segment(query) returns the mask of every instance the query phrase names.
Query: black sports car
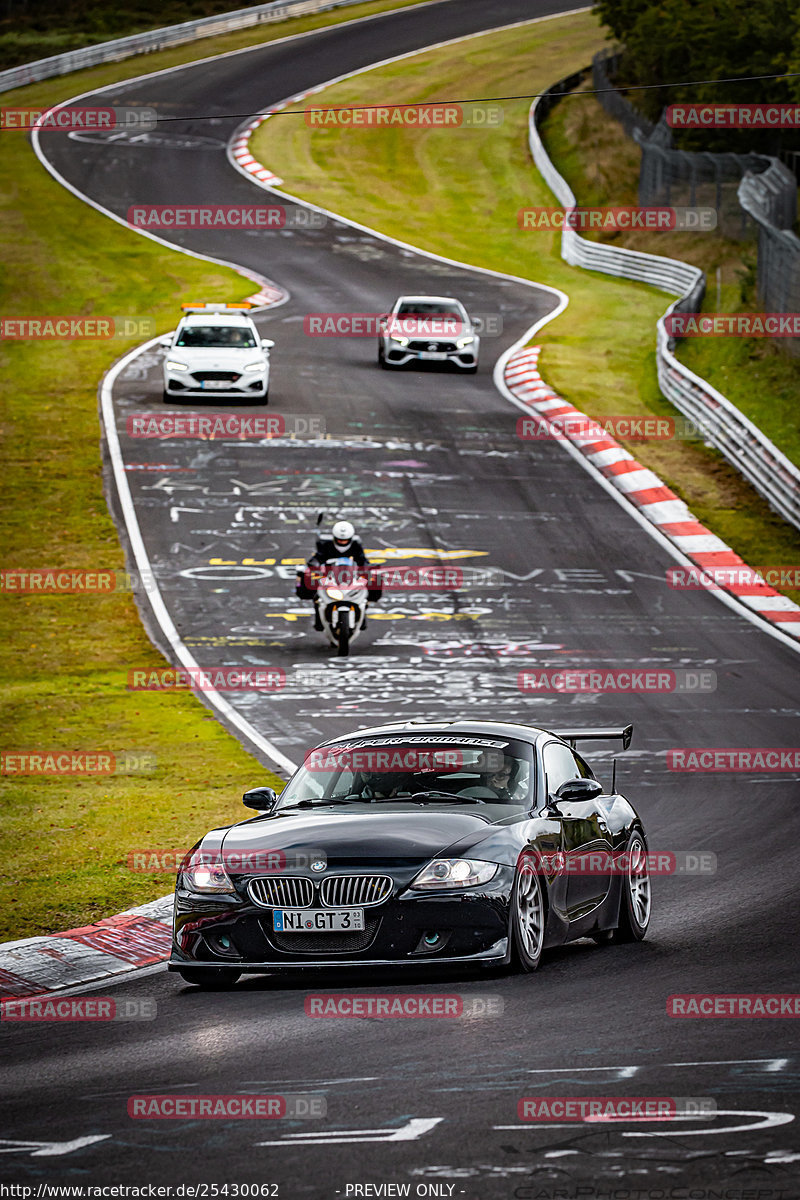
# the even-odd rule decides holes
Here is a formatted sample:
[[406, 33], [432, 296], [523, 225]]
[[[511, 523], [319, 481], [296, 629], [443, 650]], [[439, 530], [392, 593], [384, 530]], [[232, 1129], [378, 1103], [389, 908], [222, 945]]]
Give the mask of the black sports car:
[[429, 963], [514, 964], [526, 972], [537, 969], [543, 949], [588, 936], [599, 942], [642, 940], [649, 922], [651, 901], [646, 837], [641, 820], [630, 803], [613, 789], [606, 793], [574, 746], [584, 740], [618, 740], [627, 749], [633, 726], [553, 732], [523, 725], [462, 721], [451, 723], [396, 723], [333, 739], [311, 752], [278, 797], [270, 788], [257, 788], [245, 794], [244, 803], [262, 815], [210, 832], [188, 855], [177, 878], [173, 948], [169, 966], [189, 982], [206, 987], [228, 987], [243, 973]]

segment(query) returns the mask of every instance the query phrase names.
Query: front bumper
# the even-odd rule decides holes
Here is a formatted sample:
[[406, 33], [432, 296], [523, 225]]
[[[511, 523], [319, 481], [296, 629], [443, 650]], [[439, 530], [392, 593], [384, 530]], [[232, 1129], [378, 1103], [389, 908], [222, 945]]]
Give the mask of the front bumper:
[[216, 399], [254, 399], [267, 393], [269, 377], [267, 373], [254, 373], [242, 374], [238, 380], [229, 380], [215, 381], [225, 386], [204, 386], [204, 381], [195, 379], [190, 373], [172, 373], [164, 375], [164, 391], [167, 396], [178, 401], [182, 399], [200, 399], [207, 403], [211, 403]]
[[[501, 866], [492, 882], [459, 895], [452, 893], [434, 895], [396, 891], [385, 903], [364, 908], [366, 931], [358, 934], [298, 933], [276, 935], [272, 927], [272, 910], [254, 905], [246, 892], [246, 881], [235, 880], [236, 896], [201, 896], [179, 890], [176, 894], [174, 934], [169, 970], [210, 965], [242, 972], [276, 972], [343, 967], [418, 965], [422, 963], [486, 963], [507, 961], [510, 901], [513, 885], [513, 868]], [[425, 940], [435, 933], [440, 938], [432, 948]]]
[[446, 363], [461, 369], [473, 368], [478, 364], [479, 342], [477, 338], [468, 346], [459, 349], [453, 342], [418, 342], [414, 339], [408, 346], [403, 347], [387, 338], [382, 338], [382, 349], [385, 360], [392, 365], [401, 366], [411, 363], [429, 362], [442, 364]]

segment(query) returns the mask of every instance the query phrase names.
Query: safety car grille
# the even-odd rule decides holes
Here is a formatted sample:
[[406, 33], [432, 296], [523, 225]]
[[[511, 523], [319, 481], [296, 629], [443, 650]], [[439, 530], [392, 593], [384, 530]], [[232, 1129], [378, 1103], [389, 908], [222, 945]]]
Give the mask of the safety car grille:
[[210, 370], [206, 371], [192, 371], [194, 378], [201, 382], [206, 381], [223, 381], [234, 382], [238, 381], [241, 377], [240, 373], [230, 371], [216, 370]]
[[411, 340], [408, 345], [407, 351], [423, 351], [452, 352], [456, 350], [456, 345], [452, 342], [437, 342], [426, 340]]

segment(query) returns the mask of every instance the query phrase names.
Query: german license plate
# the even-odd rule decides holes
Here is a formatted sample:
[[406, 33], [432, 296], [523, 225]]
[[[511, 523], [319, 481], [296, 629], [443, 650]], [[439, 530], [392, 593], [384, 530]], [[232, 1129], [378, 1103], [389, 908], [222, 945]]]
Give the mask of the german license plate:
[[445, 352], [435, 351], [437, 352], [429, 351], [418, 352], [418, 353], [420, 359], [437, 361], [445, 360], [448, 356]]
[[364, 930], [364, 916], [363, 909], [340, 910], [315, 910], [311, 909], [293, 910], [284, 910], [276, 909], [273, 913], [273, 927], [275, 932], [358, 932]]
[[228, 389], [232, 386], [229, 381], [221, 380], [207, 380], [201, 381], [201, 385], [204, 390], [223, 390]]

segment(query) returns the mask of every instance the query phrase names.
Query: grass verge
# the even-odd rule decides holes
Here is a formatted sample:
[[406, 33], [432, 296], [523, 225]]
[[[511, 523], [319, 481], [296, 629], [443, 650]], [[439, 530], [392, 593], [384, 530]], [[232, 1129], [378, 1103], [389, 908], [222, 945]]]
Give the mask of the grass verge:
[[[544, 345], [541, 368], [548, 382], [580, 409], [598, 418], [615, 414], [675, 416], [675, 411], [658, 391], [655, 367], [655, 323], [669, 302], [665, 294], [641, 285], [571, 268], [560, 257], [560, 234], [517, 229], [519, 208], [552, 204], [554, 199], [531, 162], [527, 147], [528, 99], [503, 102], [504, 121], [500, 129], [420, 129], [308, 127], [302, 119], [270, 119], [261, 126], [252, 142], [254, 155], [283, 178], [285, 190], [422, 248], [484, 267], [512, 273], [562, 288], [571, 297], [568, 309], [536, 339]], [[314, 97], [315, 104], [335, 106], [405, 103], [480, 96], [532, 95], [587, 63], [604, 44], [604, 33], [593, 15], [583, 12], [474, 38], [355, 76]], [[679, 494], [699, 518], [754, 565], [797, 563], [800, 540], [723, 458], [695, 439], [630, 444], [631, 452]], [[573, 145], [570, 133], [554, 124], [575, 101], [566, 101], [547, 124], [555, 165], [574, 175], [578, 161], [590, 173], [593, 154]], [[610, 177], [617, 180], [614, 203], [624, 203], [619, 180], [630, 178], [639, 152], [625, 139], [610, 150]], [[660, 252], [691, 258], [691, 234], [660, 246]]]

